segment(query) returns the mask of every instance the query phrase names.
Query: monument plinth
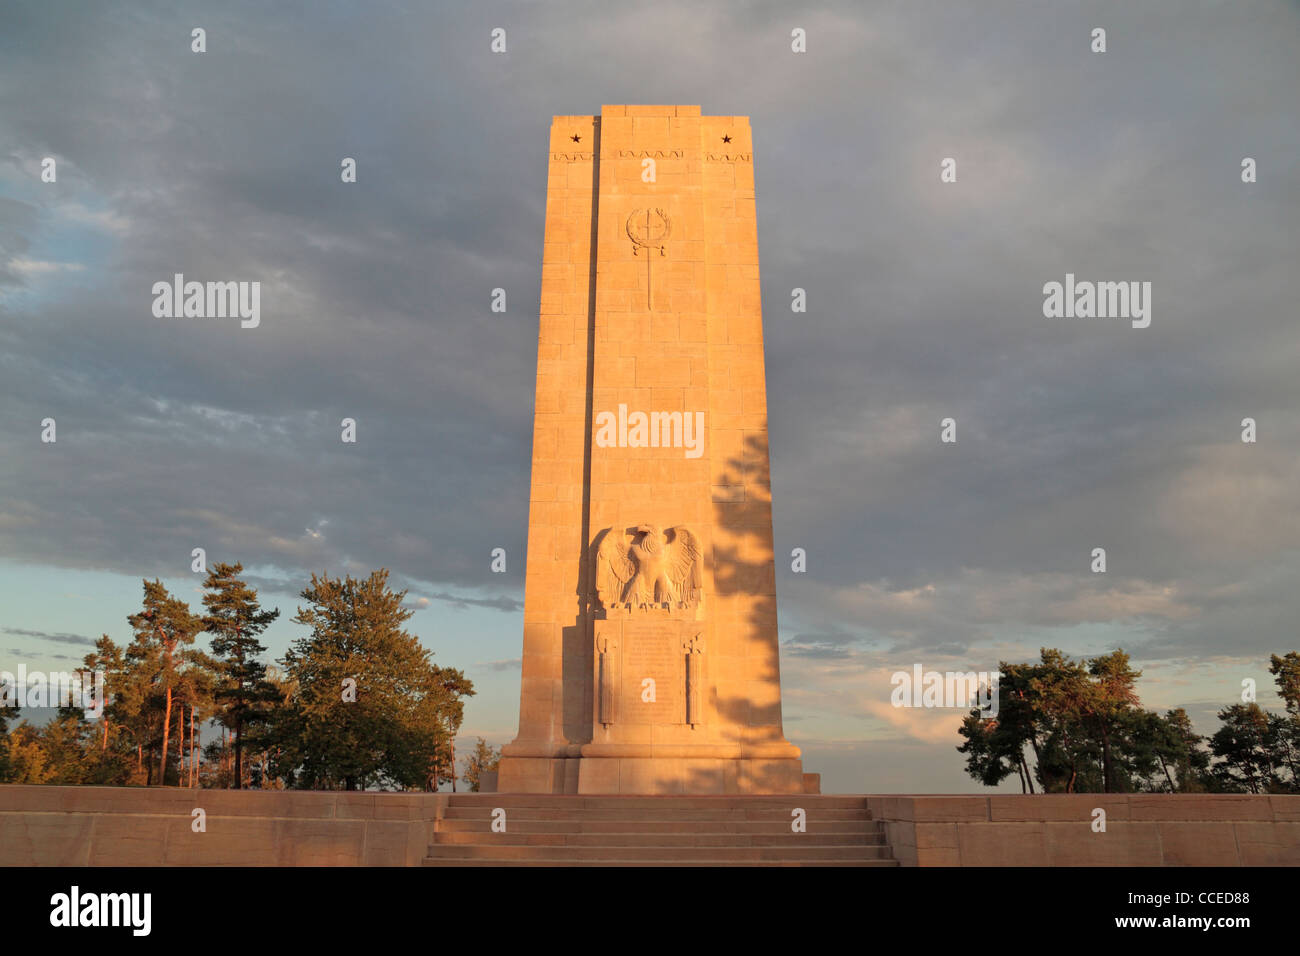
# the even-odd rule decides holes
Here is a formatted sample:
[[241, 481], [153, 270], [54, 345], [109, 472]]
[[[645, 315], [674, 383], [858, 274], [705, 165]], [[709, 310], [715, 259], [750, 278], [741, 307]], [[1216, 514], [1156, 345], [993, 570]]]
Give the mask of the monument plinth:
[[803, 787], [799, 750], [785, 740], [782, 729], [756, 216], [750, 129], [747, 117], [706, 116], [689, 106], [604, 106], [600, 116], [556, 116], [551, 130], [528, 541], [519, 736], [503, 749], [498, 785], [502, 792], [595, 793], [799, 793]]

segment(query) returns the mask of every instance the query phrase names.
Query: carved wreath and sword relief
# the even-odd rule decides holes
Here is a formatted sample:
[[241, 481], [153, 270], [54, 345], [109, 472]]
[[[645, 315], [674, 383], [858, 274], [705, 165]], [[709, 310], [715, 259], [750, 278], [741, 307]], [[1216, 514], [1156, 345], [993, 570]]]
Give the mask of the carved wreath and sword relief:
[[653, 293], [650, 250], [657, 249], [661, 257], [666, 255], [667, 240], [671, 234], [671, 221], [663, 209], [637, 208], [629, 214], [625, 224], [625, 231], [632, 244], [633, 255], [637, 256], [642, 248], [647, 250], [646, 263], [646, 274], [647, 292], [646, 309], [653, 311]]
[[642, 523], [634, 527], [605, 529], [595, 555], [595, 580], [597, 596], [605, 610], [620, 608], [666, 607], [671, 609], [696, 607], [702, 600], [702, 552], [699, 539], [683, 525], [662, 530], [654, 524]]

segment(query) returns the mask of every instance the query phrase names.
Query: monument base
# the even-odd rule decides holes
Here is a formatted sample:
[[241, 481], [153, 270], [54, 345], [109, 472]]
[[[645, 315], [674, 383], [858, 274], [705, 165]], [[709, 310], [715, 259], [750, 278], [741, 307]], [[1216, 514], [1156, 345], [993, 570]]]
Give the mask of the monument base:
[[698, 757], [606, 756], [586, 755], [571, 757], [502, 757], [498, 768], [498, 789], [504, 793], [604, 794], [650, 795], [673, 794], [799, 794], [805, 792], [804, 775], [797, 748], [787, 746], [796, 756], [757, 756], [749, 758]]
[[554, 794], [577, 793], [578, 760], [574, 758], [543, 756], [512, 756], [508, 751], [518, 744], [510, 744], [505, 746], [498, 764], [498, 793], [525, 793]]
[[798, 759], [781, 758], [731, 759], [632, 757], [584, 757], [579, 760], [578, 793], [588, 794], [798, 794], [803, 792], [802, 762]]

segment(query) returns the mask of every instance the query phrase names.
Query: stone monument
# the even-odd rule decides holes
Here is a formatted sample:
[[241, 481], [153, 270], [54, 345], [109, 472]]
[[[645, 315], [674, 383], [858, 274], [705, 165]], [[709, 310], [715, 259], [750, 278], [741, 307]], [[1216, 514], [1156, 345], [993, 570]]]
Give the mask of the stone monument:
[[751, 134], [746, 116], [701, 116], [699, 106], [603, 106], [600, 116], [556, 116], [551, 126], [527, 559], [519, 735], [503, 749], [498, 776], [501, 792], [614, 794], [803, 792], [800, 751], [784, 739], [782, 727], [759, 271]]

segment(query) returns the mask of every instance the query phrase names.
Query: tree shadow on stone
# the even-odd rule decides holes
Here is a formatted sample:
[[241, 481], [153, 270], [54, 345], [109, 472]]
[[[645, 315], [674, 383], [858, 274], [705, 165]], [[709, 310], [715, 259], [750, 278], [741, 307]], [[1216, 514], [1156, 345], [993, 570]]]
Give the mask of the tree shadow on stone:
[[[746, 681], [774, 682], [779, 686], [780, 674], [777, 629], [775, 566], [771, 513], [771, 487], [766, 428], [746, 435], [740, 455], [728, 459], [714, 479], [714, 537], [712, 549], [713, 589], [717, 598], [740, 597], [750, 605], [741, 623], [742, 633], [727, 634], [737, 654], [744, 647]], [[727, 743], [748, 746], [785, 743], [780, 700], [767, 704], [752, 701], [748, 695], [719, 695], [715, 686], [713, 708], [725, 726], [744, 729], [727, 731]], [[788, 778], [769, 771], [749, 774], [750, 790], [772, 792], [790, 788]], [[705, 772], [697, 772], [686, 783], [687, 791], [704, 782]]]

